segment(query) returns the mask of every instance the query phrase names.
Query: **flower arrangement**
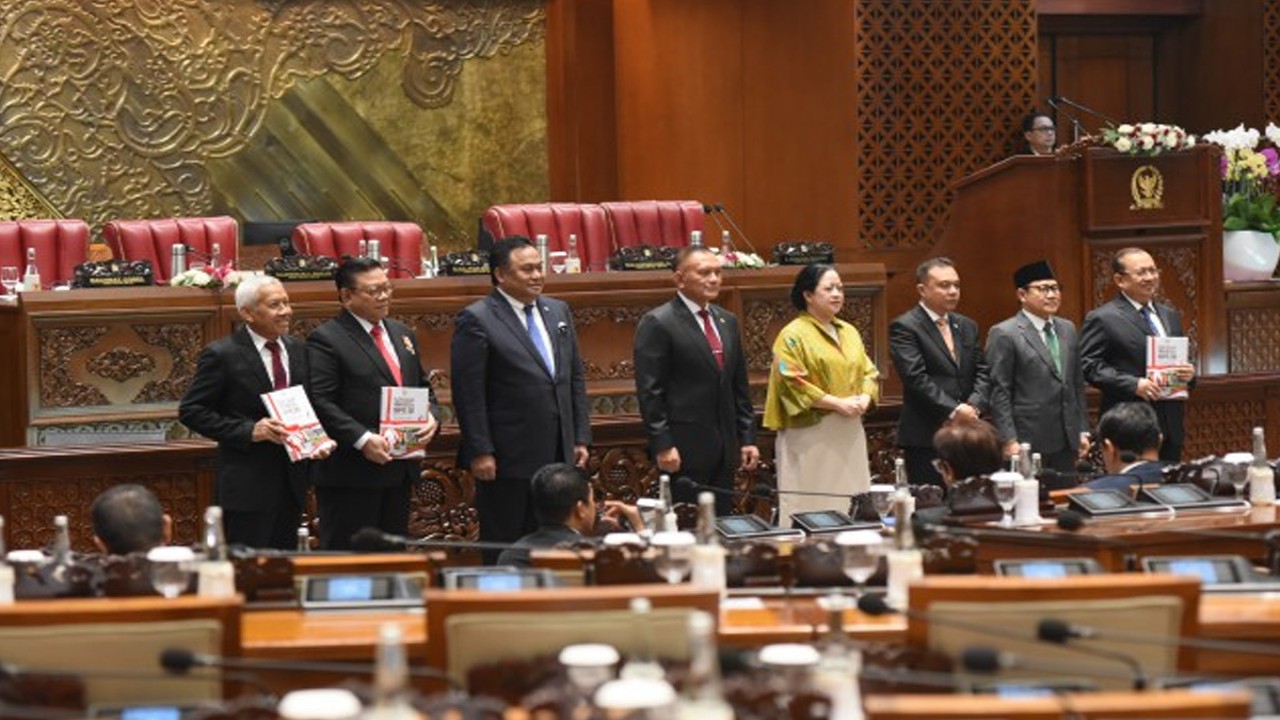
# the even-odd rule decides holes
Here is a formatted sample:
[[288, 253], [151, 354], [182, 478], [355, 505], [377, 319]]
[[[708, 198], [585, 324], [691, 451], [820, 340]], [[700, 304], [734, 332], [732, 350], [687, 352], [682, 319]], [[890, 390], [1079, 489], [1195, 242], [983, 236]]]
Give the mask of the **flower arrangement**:
[[1280, 209], [1277, 205], [1277, 193], [1280, 188], [1280, 128], [1269, 122], [1263, 133], [1241, 125], [1231, 130], [1216, 130], [1205, 135], [1204, 139], [1223, 148], [1221, 167], [1224, 194], [1223, 225], [1225, 230], [1253, 230], [1272, 234], [1280, 243]]
[[212, 268], [205, 266], [189, 269], [170, 279], [169, 284], [175, 287], [181, 286], [217, 289], [224, 287], [235, 287], [242, 279], [241, 274], [230, 261]]
[[1142, 123], [1138, 124], [1123, 124], [1117, 127], [1109, 127], [1102, 130], [1102, 142], [1120, 152], [1133, 155], [1158, 155], [1162, 152], [1172, 151], [1193, 147], [1196, 143], [1195, 136], [1187, 133], [1179, 126], [1153, 123]]
[[728, 268], [750, 268], [757, 269], [766, 267], [766, 263], [758, 254], [749, 252], [742, 252], [731, 250], [725, 253], [720, 253], [719, 248], [715, 251], [722, 256], [722, 266]]

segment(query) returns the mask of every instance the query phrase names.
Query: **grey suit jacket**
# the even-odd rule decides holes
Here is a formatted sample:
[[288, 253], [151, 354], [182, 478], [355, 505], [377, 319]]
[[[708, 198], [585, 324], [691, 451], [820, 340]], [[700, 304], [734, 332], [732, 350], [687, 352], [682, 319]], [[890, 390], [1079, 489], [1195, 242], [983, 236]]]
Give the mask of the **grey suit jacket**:
[[1084, 379], [1079, 352], [1079, 337], [1075, 327], [1069, 320], [1052, 318], [1059, 345], [1063, 371], [1057, 370], [1043, 336], [1024, 312], [1018, 314], [992, 327], [988, 335], [986, 355], [991, 377], [990, 392], [991, 416], [1003, 442], [1013, 439], [1031, 444], [1033, 450], [1046, 455], [1068, 449], [1078, 451], [1080, 434], [1088, 428], [1087, 413], [1084, 395]]
[[903, 447], [932, 447], [933, 436], [959, 404], [968, 403], [982, 413], [988, 410], [988, 371], [978, 336], [978, 328], [973, 320], [957, 313], [949, 313], [949, 319], [958, 359], [952, 358], [938, 329], [921, 306], [917, 305], [894, 320], [890, 326], [890, 350], [892, 359], [903, 385], [903, 399], [898, 428], [898, 444]]

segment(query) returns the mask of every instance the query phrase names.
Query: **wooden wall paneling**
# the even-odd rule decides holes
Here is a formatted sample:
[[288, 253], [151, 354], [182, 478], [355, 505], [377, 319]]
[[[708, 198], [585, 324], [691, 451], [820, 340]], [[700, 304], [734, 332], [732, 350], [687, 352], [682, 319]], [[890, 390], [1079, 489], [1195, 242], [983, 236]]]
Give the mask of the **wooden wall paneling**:
[[1280, 292], [1269, 283], [1252, 284], [1234, 284], [1227, 289], [1226, 297], [1229, 355], [1228, 368], [1231, 373], [1245, 374], [1271, 372], [1280, 372]]
[[551, 200], [567, 202], [598, 202], [618, 199], [614, 38], [614, 16], [612, 0], [550, 0], [547, 5], [547, 41], [548, 162]]
[[1276, 74], [1275, 63], [1268, 67], [1264, 53], [1264, 37], [1276, 38], [1276, 21], [1280, 11], [1259, 0], [1213, 0], [1204, 3], [1202, 14], [1190, 22], [1176, 35], [1178, 44], [1176, 73], [1180, 79], [1180, 105], [1176, 117], [1193, 132], [1232, 127], [1242, 122], [1248, 126], [1261, 127], [1269, 117], [1264, 111], [1264, 92], [1276, 93], [1275, 86], [1264, 87], [1264, 73]]
[[[1150, 34], [1100, 34], [1076, 35], [1055, 36], [1055, 85], [1057, 93], [1098, 111], [1120, 122], [1138, 121], [1155, 117], [1155, 96], [1154, 37]], [[1084, 133], [1093, 134], [1108, 123], [1101, 118], [1079, 113]], [[1059, 138], [1064, 144], [1073, 140], [1069, 118], [1059, 117]]]
[[854, 41], [855, 3], [845, 0], [806, 0], [801, 8], [792, 0], [754, 0], [741, 3], [743, 16], [742, 54], [743, 70], [743, 207], [731, 209], [760, 252], [785, 239], [820, 239], [834, 242], [841, 261], [853, 261], [861, 248], [856, 233], [858, 205], [855, 184], [858, 150], [855, 140], [856, 108], [851, 83], [856, 58]]
[[689, 198], [722, 203], [735, 215], [743, 216], [743, 122], [742, 25], [743, 3], [733, 0], [614, 0], [618, 162], [618, 195], [624, 199]]

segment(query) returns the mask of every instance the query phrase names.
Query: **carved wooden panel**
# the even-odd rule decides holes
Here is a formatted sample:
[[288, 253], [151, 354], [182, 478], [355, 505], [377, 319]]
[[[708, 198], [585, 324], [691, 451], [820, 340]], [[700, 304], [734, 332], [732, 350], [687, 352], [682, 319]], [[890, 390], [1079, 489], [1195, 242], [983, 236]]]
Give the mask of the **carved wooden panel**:
[[1280, 308], [1239, 308], [1228, 311], [1229, 372], [1234, 373], [1251, 373], [1280, 371]]
[[43, 327], [38, 330], [40, 345], [39, 369], [40, 403], [41, 408], [60, 408], [174, 402], [179, 400], [193, 377], [198, 355], [203, 345], [203, 325], [197, 322], [179, 322], [148, 324], [109, 323], [76, 327]]
[[877, 249], [928, 247], [941, 229], [948, 204], [948, 184], [1009, 154], [1020, 118], [1037, 98], [1037, 34], [1033, 0], [994, 2], [978, 0], [862, 0], [855, 4], [855, 90], [859, 122], [855, 129], [858, 216], [857, 239], [862, 246]]
[[[1267, 427], [1266, 399], [1257, 394], [1247, 397], [1231, 397], [1220, 400], [1195, 402], [1189, 404], [1185, 423], [1186, 431], [1183, 459], [1188, 460], [1213, 454], [1220, 455], [1230, 451], [1249, 451], [1251, 447], [1252, 428], [1256, 426]], [[1270, 451], [1273, 456], [1275, 452], [1274, 442]]]

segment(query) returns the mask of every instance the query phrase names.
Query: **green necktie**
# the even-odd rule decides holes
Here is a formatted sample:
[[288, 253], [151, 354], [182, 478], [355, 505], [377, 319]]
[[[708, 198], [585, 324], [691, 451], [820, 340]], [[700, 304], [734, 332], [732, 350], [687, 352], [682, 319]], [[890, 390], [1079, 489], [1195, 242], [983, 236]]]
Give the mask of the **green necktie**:
[[1049, 350], [1056, 369], [1060, 375], [1062, 371], [1062, 365], [1060, 349], [1057, 337], [1053, 327], [1053, 322], [1050, 320], [1045, 323], [1043, 330], [1045, 342]]

